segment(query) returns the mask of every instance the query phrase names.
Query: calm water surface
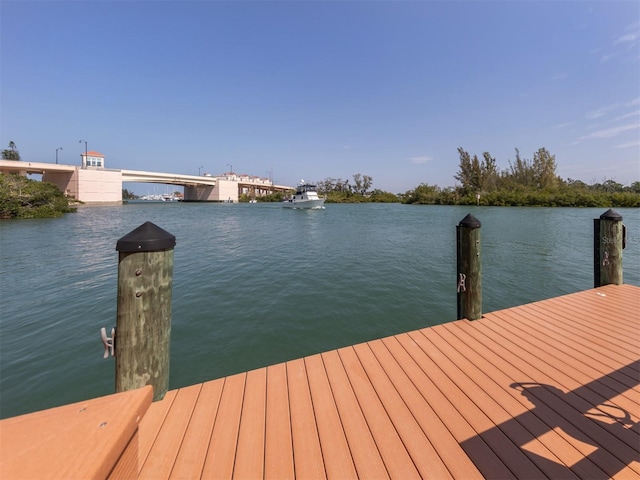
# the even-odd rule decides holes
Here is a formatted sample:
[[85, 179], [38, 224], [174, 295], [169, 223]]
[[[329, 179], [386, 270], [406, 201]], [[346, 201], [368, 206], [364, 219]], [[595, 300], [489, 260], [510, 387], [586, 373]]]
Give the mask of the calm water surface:
[[[175, 388], [331, 349], [456, 319], [455, 225], [469, 212], [482, 221], [483, 308], [486, 312], [593, 287], [593, 221], [607, 209], [575, 209], [366, 205], [328, 205], [320, 211], [289, 210], [275, 204], [144, 203], [110, 207], [84, 207], [60, 219], [5, 221], [0, 224], [0, 418], [108, 394], [114, 391], [115, 360], [103, 360], [99, 331], [104, 325], [109, 331], [116, 321], [117, 240], [148, 220], [175, 235], [170, 388]], [[627, 226], [629, 240], [624, 255], [624, 282], [640, 286], [640, 211], [618, 208]]]

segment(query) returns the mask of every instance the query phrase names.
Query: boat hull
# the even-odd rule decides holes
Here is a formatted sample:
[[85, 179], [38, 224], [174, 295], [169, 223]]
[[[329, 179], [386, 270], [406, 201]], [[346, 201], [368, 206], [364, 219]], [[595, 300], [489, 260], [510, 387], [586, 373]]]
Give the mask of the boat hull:
[[291, 200], [285, 200], [282, 205], [286, 208], [301, 209], [323, 209], [325, 199], [322, 198], [318, 199], [313, 199]]

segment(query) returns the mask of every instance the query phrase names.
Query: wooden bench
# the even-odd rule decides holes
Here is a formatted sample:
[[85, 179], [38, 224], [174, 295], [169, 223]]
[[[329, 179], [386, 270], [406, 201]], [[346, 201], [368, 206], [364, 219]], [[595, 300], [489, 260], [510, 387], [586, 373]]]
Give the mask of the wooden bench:
[[4, 480], [45, 478], [52, 479], [88, 478], [97, 479], [136, 478], [138, 470], [138, 425], [151, 403], [153, 395], [152, 386], [142, 388], [6, 419], [0, 422], [0, 477]]

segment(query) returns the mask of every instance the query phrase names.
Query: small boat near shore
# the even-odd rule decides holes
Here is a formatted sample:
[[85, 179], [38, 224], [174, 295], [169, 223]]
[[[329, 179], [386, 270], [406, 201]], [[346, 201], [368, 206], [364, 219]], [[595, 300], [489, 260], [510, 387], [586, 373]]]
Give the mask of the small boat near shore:
[[306, 209], [323, 209], [324, 207], [325, 198], [318, 196], [316, 189], [316, 185], [314, 185], [307, 183], [303, 180], [301, 180], [297, 187], [294, 195], [283, 201], [283, 205], [285, 208]]

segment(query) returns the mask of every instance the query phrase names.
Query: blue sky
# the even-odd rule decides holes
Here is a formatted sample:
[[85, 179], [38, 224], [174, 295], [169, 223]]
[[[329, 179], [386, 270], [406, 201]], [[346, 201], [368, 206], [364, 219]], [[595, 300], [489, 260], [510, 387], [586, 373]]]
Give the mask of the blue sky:
[[398, 194], [424, 183], [454, 186], [460, 146], [472, 154], [492, 153], [500, 168], [507, 168], [517, 148], [526, 159], [543, 146], [557, 157], [558, 175], [591, 183], [611, 179], [626, 184], [640, 180], [640, 2], [634, 1], [170, 1], [0, 1], [1, 58], [0, 139], [3, 148], [14, 140], [24, 160], [54, 162], [57, 147], [60, 163], [79, 164], [86, 139], [89, 149], [105, 153], [107, 167], [189, 174], [234, 172], [273, 178], [278, 184], [295, 185], [299, 179], [351, 178], [356, 172], [372, 176], [374, 187]]

